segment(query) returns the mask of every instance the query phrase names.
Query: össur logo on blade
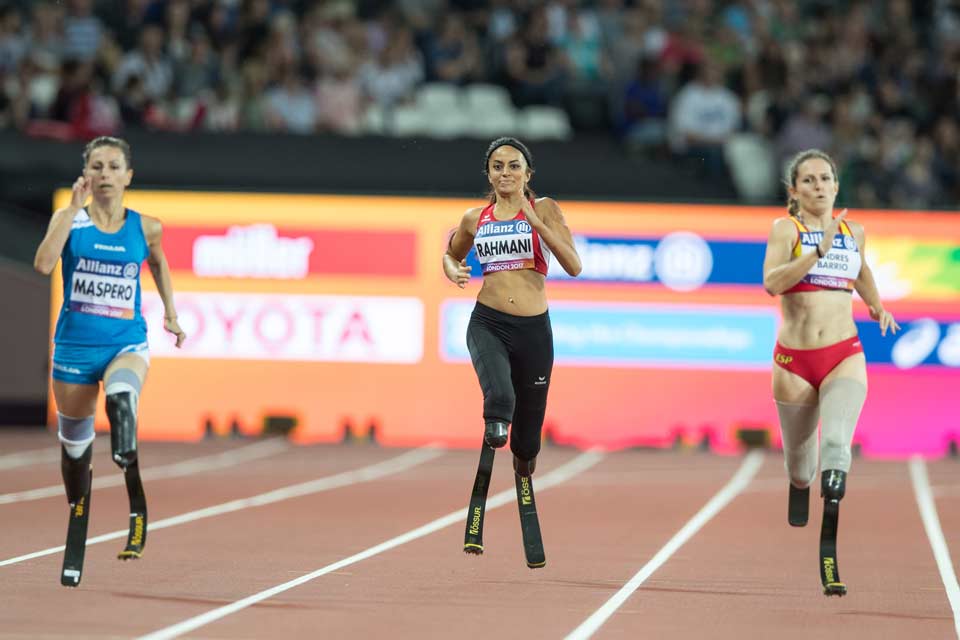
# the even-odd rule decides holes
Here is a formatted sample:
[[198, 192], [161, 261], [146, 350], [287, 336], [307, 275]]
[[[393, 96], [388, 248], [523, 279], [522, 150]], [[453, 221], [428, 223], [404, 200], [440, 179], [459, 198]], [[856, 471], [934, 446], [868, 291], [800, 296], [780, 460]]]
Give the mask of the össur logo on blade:
[[74, 270], [69, 292], [71, 311], [113, 318], [133, 319], [136, 298], [137, 278], [139, 274], [139, 267], [136, 263], [79, 258]]

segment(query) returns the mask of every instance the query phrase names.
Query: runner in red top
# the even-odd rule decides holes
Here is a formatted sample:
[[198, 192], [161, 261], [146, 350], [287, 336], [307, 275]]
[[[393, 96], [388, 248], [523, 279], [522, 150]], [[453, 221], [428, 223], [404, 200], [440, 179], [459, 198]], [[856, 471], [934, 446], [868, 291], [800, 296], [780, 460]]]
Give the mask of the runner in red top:
[[[808, 518], [809, 487], [815, 478], [819, 459], [821, 470], [821, 493], [825, 503], [821, 537], [821, 576], [825, 595], [845, 595], [847, 586], [840, 582], [836, 564], [836, 531], [839, 503], [844, 496], [846, 477], [851, 465], [852, 438], [866, 395], [866, 365], [852, 313], [852, 291], [856, 291], [869, 307], [871, 317], [879, 322], [882, 335], [900, 328], [890, 313], [884, 309], [872, 272], [864, 257], [865, 237], [862, 225], [846, 220], [846, 210], [834, 217], [832, 208], [839, 188], [835, 163], [827, 154], [813, 149], [798, 154], [788, 166], [786, 178], [790, 216], [775, 220], [768, 241], [763, 270], [765, 289], [772, 295], [781, 295], [782, 324], [774, 353], [773, 392], [779, 414], [786, 468], [790, 479], [788, 518], [790, 525], [805, 526]], [[823, 419], [818, 457], [817, 425]]]
[[525, 145], [513, 138], [500, 138], [490, 143], [484, 158], [484, 170], [491, 188], [489, 204], [467, 210], [449, 241], [443, 260], [444, 275], [463, 289], [471, 277], [465, 256], [474, 247], [483, 272], [483, 283], [467, 330], [467, 344], [483, 393], [484, 443], [470, 507], [464, 551], [482, 554], [482, 518], [495, 449], [505, 446], [509, 437], [514, 465], [527, 563], [532, 569], [545, 563], [537, 522], [531, 480], [540, 448], [541, 434], [553, 362], [553, 342], [544, 281], [552, 254], [570, 276], [579, 275], [582, 265], [560, 207], [551, 198], [537, 198], [528, 186], [533, 173], [532, 157]]

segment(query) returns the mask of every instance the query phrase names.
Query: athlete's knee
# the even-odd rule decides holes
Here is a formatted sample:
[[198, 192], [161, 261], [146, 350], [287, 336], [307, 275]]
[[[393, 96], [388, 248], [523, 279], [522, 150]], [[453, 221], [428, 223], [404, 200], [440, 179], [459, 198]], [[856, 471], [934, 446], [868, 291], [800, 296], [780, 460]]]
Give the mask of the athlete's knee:
[[485, 425], [484, 441], [492, 448], [500, 448], [506, 445], [508, 438], [508, 423], [503, 421], [495, 420], [486, 420]]
[[533, 475], [536, 467], [537, 456], [535, 454], [532, 458], [526, 459], [520, 458], [515, 453], [513, 460], [513, 465], [516, 474], [522, 477], [529, 477]]
[[837, 469], [827, 469], [822, 472], [821, 477], [821, 495], [826, 500], [833, 500], [838, 501], [844, 498], [847, 473], [845, 471]]
[[114, 460], [120, 467], [125, 469], [137, 460], [137, 408], [141, 383], [139, 376], [131, 369], [117, 369], [105, 380], [106, 400], [106, 413], [110, 423], [112, 455]]
[[58, 437], [66, 455], [74, 459], [79, 458], [93, 442], [95, 438], [94, 421], [94, 416], [92, 415], [81, 418], [75, 418], [58, 413]]

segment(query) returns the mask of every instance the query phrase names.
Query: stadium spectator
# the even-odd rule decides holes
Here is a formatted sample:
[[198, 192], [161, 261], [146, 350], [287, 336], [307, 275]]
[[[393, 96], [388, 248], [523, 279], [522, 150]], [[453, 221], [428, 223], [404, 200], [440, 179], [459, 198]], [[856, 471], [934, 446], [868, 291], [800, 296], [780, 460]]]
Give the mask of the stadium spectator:
[[139, 47], [125, 55], [113, 77], [113, 87], [115, 91], [127, 86], [128, 79], [132, 76], [139, 76], [142, 80], [145, 93], [149, 98], [156, 100], [165, 97], [173, 85], [173, 67], [164, 50], [164, 31], [161, 25], [150, 23], [142, 27]]
[[707, 174], [719, 176], [724, 174], [723, 145], [741, 125], [741, 106], [738, 97], [721, 83], [721, 70], [713, 63], [707, 60], [698, 70], [696, 77], [681, 89], [670, 104], [669, 111], [671, 146], [678, 155], [697, 160]]
[[[739, 130], [758, 147], [756, 157], [786, 158], [802, 146], [822, 146], [836, 159], [843, 177], [841, 198], [848, 206], [950, 207], [960, 194], [956, 115], [960, 110], [960, 6], [955, 2], [834, 3], [781, 0], [670, 3], [662, 0], [605, 0], [592, 4], [576, 0], [405, 0], [401, 3], [279, 0], [36, 0], [0, 0], [0, 127], [39, 132], [62, 88], [61, 68], [67, 59], [92, 62], [91, 88], [111, 80], [99, 103], [117, 102], [125, 125], [165, 129], [268, 130], [347, 133], [384, 132], [366, 112], [414, 102], [417, 88], [426, 81], [454, 83], [497, 82], [509, 90], [516, 110], [537, 103], [564, 109], [575, 130], [605, 127], [638, 154], [662, 154], [660, 101], [670, 104], [670, 152], [678, 163], [694, 155], [720, 180], [726, 179], [726, 162], [745, 162], [746, 155], [725, 153], [730, 134]], [[298, 112], [315, 115], [291, 121], [291, 87], [304, 94]], [[738, 163], [737, 176], [751, 169]], [[707, 95], [715, 108], [703, 108]], [[275, 103], [270, 117], [267, 96]]]

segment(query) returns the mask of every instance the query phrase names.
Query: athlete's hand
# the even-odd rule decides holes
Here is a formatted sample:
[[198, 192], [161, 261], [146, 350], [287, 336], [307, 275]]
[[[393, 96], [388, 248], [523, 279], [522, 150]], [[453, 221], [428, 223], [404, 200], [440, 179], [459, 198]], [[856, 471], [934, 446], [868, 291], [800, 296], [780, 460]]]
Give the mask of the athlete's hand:
[[524, 197], [522, 207], [524, 213], [527, 220], [535, 229], [539, 229], [542, 224], [542, 219], [537, 213], [529, 200]]
[[175, 347], [180, 348], [186, 338], [186, 335], [179, 325], [177, 318], [164, 318], [164, 329], [176, 336], [176, 340]]
[[444, 263], [446, 276], [459, 287], [463, 289], [469, 281], [471, 276], [471, 267], [466, 264], [466, 256], [458, 263], [451, 256], [446, 256]]
[[870, 316], [872, 319], [879, 322], [882, 336], [885, 336], [888, 329], [894, 334], [902, 328], [900, 326], [895, 320], [891, 313], [882, 308], [871, 306], [869, 308]]
[[72, 187], [71, 201], [70, 205], [74, 210], [78, 211], [83, 208], [92, 191], [91, 181], [84, 176], [80, 176], [74, 183]]
[[831, 221], [823, 231], [823, 237], [819, 246], [821, 253], [825, 256], [833, 247], [833, 241], [839, 230], [841, 221], [846, 217], [848, 210], [844, 209], [839, 215], [831, 220]]

